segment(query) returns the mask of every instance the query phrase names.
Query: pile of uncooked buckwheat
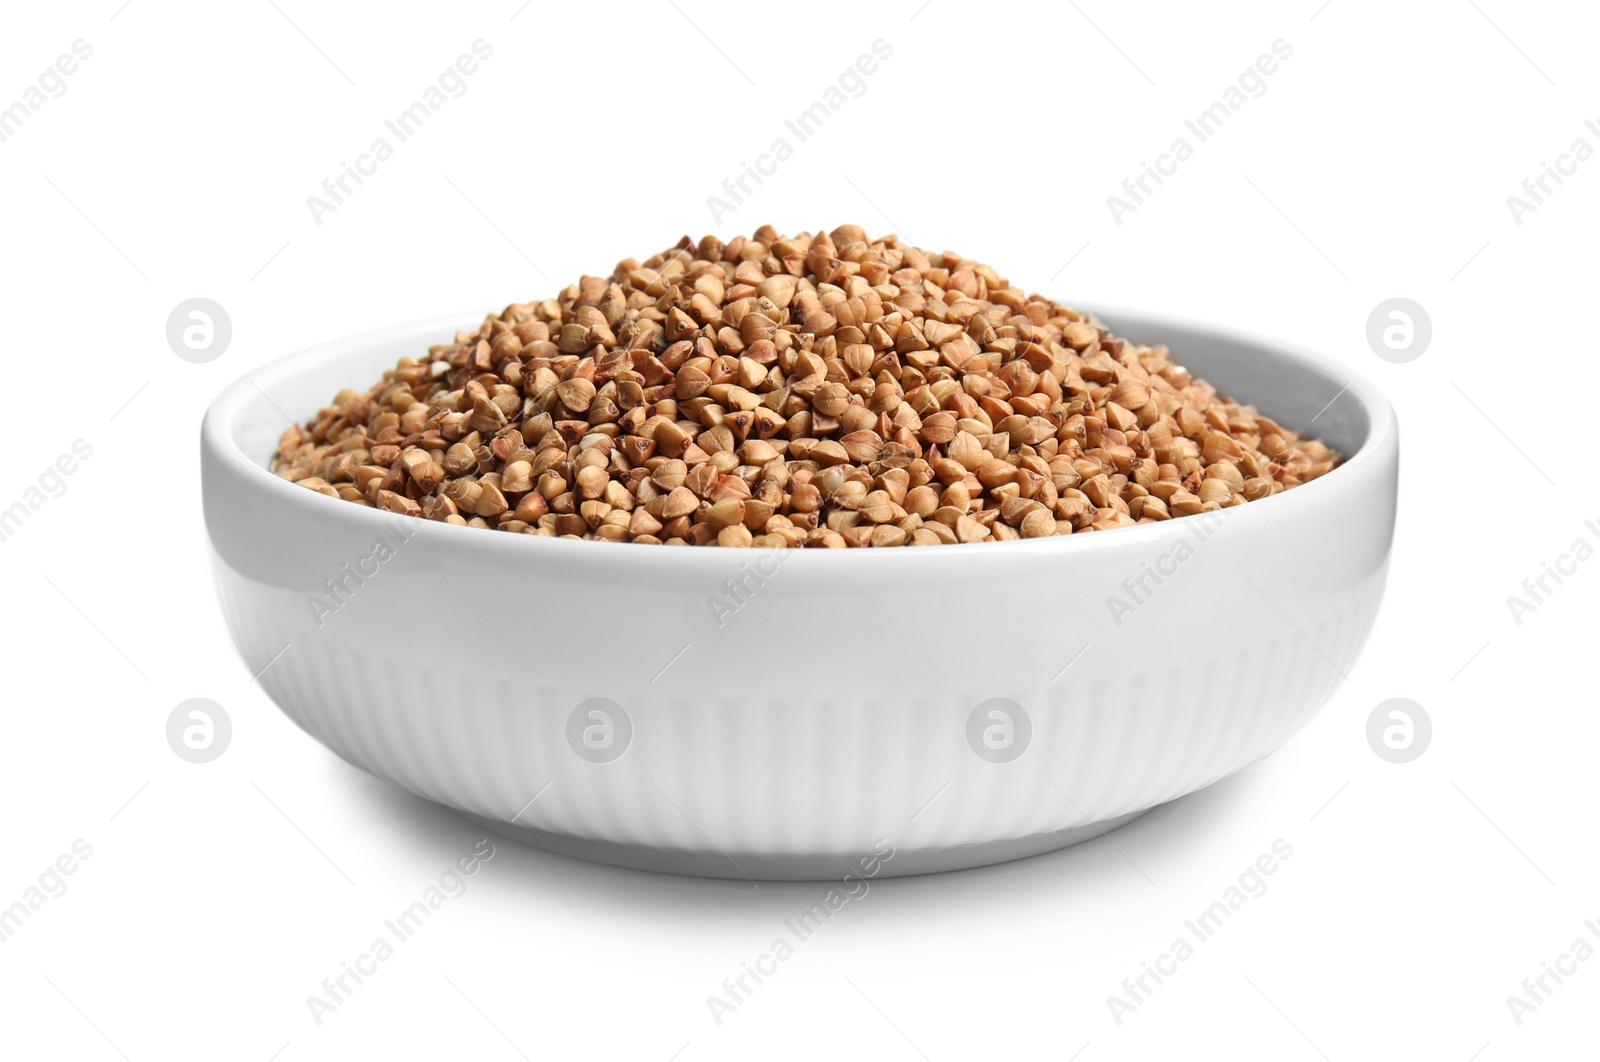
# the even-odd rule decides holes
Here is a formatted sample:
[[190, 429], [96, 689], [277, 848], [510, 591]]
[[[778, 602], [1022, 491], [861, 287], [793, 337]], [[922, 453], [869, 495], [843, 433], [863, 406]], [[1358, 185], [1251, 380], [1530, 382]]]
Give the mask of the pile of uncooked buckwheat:
[[1061, 535], [1181, 517], [1258, 500], [1327, 473], [1339, 458], [1325, 446], [1225, 398], [1173, 362], [1165, 346], [1139, 346], [1115, 337], [1091, 317], [1008, 284], [993, 268], [950, 252], [930, 253], [847, 224], [827, 234], [780, 236], [769, 226], [726, 243], [708, 235], [640, 261], [623, 260], [609, 277], [584, 277], [552, 299], [515, 304], [419, 358], [406, 357], [366, 391], [344, 390], [312, 421], [284, 432], [273, 471], [321, 494], [406, 515], [534, 535], [670, 544], [845, 547], [953, 544]]

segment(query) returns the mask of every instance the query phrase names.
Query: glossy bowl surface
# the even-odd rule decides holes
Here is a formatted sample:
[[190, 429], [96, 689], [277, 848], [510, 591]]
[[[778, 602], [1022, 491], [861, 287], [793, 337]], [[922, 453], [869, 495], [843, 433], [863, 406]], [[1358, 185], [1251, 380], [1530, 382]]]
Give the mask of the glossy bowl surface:
[[208, 410], [201, 432], [204, 508], [224, 614], [239, 651], [270, 697], [305, 731], [351, 763], [505, 833], [557, 851], [625, 866], [731, 878], [838, 879], [888, 848], [878, 873], [907, 874], [982, 865], [1050, 850], [1084, 839], [1227, 776], [1281, 746], [1328, 700], [1358, 656], [1382, 598], [1395, 516], [1398, 440], [1392, 407], [1373, 385], [1335, 365], [1278, 344], [1208, 327], [1115, 311], [1099, 315], [1119, 336], [1170, 345], [1177, 360], [1230, 395], [1293, 428], [1308, 429], [1347, 456], [1327, 477], [1219, 516], [1044, 539], [904, 549], [763, 551], [543, 539], [401, 518], [303, 490], [266, 471], [288, 414], [301, 418], [471, 321], [470, 315], [351, 337], [284, 358], [231, 385]]

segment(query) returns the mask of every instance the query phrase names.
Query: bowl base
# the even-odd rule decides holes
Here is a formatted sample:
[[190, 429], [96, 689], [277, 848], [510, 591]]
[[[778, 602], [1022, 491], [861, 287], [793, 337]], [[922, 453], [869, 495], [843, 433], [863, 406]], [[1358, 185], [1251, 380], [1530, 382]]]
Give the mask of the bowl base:
[[[755, 881], [838, 881], [851, 871], [862, 856], [858, 853], [802, 854], [656, 848], [571, 836], [514, 824], [458, 810], [456, 814], [500, 836], [553, 853], [617, 867], [688, 876]], [[1094, 839], [1136, 819], [1150, 809], [1143, 809], [1115, 818], [1021, 838], [939, 848], [896, 848], [893, 858], [882, 862], [878, 877], [903, 877], [988, 866], [1042, 854]]]

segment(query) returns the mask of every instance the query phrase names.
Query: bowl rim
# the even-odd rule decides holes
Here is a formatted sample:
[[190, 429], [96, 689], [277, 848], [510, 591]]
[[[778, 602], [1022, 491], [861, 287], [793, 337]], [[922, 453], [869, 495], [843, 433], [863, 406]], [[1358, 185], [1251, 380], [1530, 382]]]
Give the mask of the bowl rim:
[[[488, 315], [478, 311], [435, 316], [344, 335], [277, 357], [241, 375], [217, 395], [205, 412], [201, 426], [201, 456], [213, 459], [239, 479], [271, 494], [274, 502], [310, 519], [340, 525], [346, 530], [380, 534], [392, 526], [391, 518], [405, 520], [414, 537], [422, 535], [446, 548], [477, 552], [502, 560], [535, 558], [565, 563], [654, 564], [663, 550], [614, 548], [635, 545], [517, 534], [496, 534], [357, 505], [300, 488], [252, 460], [235, 441], [234, 430], [239, 415], [260, 397], [275, 405], [266, 388], [298, 376], [355, 344], [379, 344], [432, 331], [446, 335]], [[1348, 397], [1362, 404], [1369, 425], [1363, 442], [1329, 473], [1284, 493], [1227, 510], [1229, 523], [1243, 519], [1245, 529], [1280, 513], [1286, 504], [1308, 504], [1322, 499], [1323, 493], [1369, 470], [1396, 446], [1397, 419], [1391, 402], [1366, 375], [1294, 343], [1205, 319], [1176, 317], [1112, 305], [1100, 305], [1088, 312], [1101, 321], [1137, 320], [1141, 326], [1204, 332], [1222, 341], [1258, 347], [1310, 374], [1349, 379], [1334, 398]], [[971, 557], [1067, 556], [1159, 544], [1185, 532], [1190, 518], [1181, 518], [1081, 534], [1004, 541], [948, 544], [922, 549], [784, 549], [783, 555], [822, 555], [800, 564], [860, 564], [859, 556], [880, 554], [910, 557], [948, 556], [953, 564]], [[699, 558], [678, 557], [673, 565], [726, 566], [730, 554], [747, 557], [752, 552], [691, 547], [664, 552], [698, 554]]]

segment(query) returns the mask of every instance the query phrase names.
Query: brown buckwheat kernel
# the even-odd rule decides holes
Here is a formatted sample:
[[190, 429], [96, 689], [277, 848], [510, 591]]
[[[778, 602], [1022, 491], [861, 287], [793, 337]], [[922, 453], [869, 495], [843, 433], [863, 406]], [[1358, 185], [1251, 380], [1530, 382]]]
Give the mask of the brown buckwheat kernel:
[[666, 544], [838, 547], [932, 545], [1035, 538], [1166, 520], [1256, 501], [1323, 475], [1340, 460], [1330, 449], [1226, 398], [1173, 362], [1166, 347], [1129, 344], [1077, 311], [1010, 285], [992, 268], [950, 252], [932, 253], [846, 225], [827, 233], [781, 236], [768, 226], [725, 243], [711, 236], [618, 265], [609, 278], [584, 276], [554, 298], [513, 305], [419, 358], [405, 357], [367, 391], [343, 390], [315, 419], [284, 432], [272, 469], [280, 476], [327, 495], [409, 516], [536, 535]]

